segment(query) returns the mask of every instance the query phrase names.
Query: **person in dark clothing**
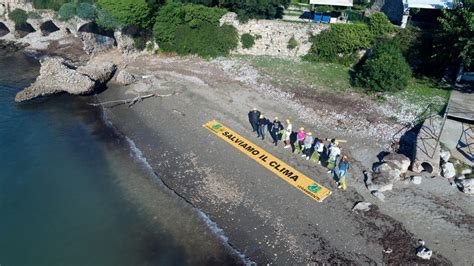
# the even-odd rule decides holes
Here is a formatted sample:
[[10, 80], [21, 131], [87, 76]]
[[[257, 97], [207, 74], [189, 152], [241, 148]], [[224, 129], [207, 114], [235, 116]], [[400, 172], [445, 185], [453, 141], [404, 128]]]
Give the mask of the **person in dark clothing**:
[[264, 140], [265, 134], [265, 128], [268, 123], [269, 123], [268, 119], [265, 118], [263, 114], [261, 114], [257, 122], [258, 130], [257, 129], [258, 137], [262, 136], [262, 140]]
[[283, 127], [278, 117], [275, 117], [275, 118], [272, 124], [271, 125], [270, 133], [273, 140], [273, 145], [274, 143], [276, 147], [278, 143], [278, 140], [281, 136], [280, 132], [283, 128]]
[[260, 112], [256, 109], [258, 108], [253, 108], [248, 114], [249, 121], [253, 129], [253, 132], [256, 132], [258, 129], [257, 122], [260, 116]]

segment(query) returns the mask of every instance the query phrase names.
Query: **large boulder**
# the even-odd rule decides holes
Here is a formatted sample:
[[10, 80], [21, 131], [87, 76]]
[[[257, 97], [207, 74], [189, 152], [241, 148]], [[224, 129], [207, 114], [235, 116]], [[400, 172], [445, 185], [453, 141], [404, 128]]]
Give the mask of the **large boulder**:
[[464, 193], [474, 195], [474, 179], [470, 178], [472, 179], [468, 179], [458, 180], [456, 183]]
[[393, 165], [392, 169], [398, 169], [403, 174], [407, 172], [410, 165], [410, 159], [406, 156], [402, 154], [398, 153], [391, 153], [385, 156], [384, 155], [383, 161], [389, 164]]
[[456, 171], [454, 165], [452, 163], [448, 162], [442, 166], [442, 173], [445, 178], [452, 178], [456, 175]]
[[116, 77], [116, 80], [119, 84], [124, 85], [129, 85], [135, 82], [136, 81], [136, 77], [132, 74], [124, 70], [120, 70]]
[[98, 85], [103, 84], [109, 81], [112, 77], [116, 70], [116, 65], [112, 63], [108, 62], [102, 62], [100, 63], [90, 63], [84, 66], [79, 67], [77, 70], [80, 73], [88, 77], [92, 80], [98, 83]]

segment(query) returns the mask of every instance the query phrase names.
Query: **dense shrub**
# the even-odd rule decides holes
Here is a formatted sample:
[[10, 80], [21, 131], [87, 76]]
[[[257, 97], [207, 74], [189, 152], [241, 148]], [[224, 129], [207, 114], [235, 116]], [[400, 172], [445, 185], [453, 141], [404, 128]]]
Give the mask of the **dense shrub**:
[[88, 3], [94, 3], [94, 0], [32, 0], [33, 6], [34, 8], [39, 9], [52, 9], [58, 11], [63, 4], [68, 3], [74, 3], [76, 4], [85, 2]]
[[291, 50], [296, 48], [299, 45], [297, 41], [294, 37], [293, 35], [289, 40], [287, 46], [287, 48]]
[[160, 8], [156, 18], [153, 31], [156, 41], [159, 45], [161, 50], [166, 51], [174, 51], [180, 54], [197, 54], [201, 56], [211, 56], [224, 55], [237, 46], [238, 42], [238, 35], [234, 27], [226, 25], [219, 27], [219, 18], [227, 11], [217, 8], [210, 8], [199, 5], [188, 4], [184, 5], [171, 2]]
[[248, 33], [244, 33], [243, 35], [242, 33], [241, 40], [242, 46], [244, 49], [248, 49], [252, 47], [255, 43], [255, 39], [254, 36]]
[[354, 81], [355, 85], [364, 87], [370, 91], [395, 91], [404, 89], [407, 85], [412, 75], [411, 70], [400, 49], [399, 43], [392, 40], [384, 40], [375, 45], [371, 54], [356, 73]]
[[77, 16], [83, 19], [87, 20], [91, 20], [96, 18], [96, 9], [94, 5], [87, 3], [79, 3], [77, 6], [76, 10]]
[[146, 1], [144, 0], [98, 0], [97, 2], [98, 6], [106, 11], [113, 17], [117, 19], [121, 24], [126, 25], [134, 25], [146, 28], [152, 23], [152, 19], [150, 9]]
[[114, 17], [108, 12], [106, 10], [98, 8], [96, 12], [97, 16], [96, 21], [97, 25], [107, 30], [113, 30], [121, 28], [122, 25], [118, 19]]
[[75, 16], [76, 12], [76, 8], [74, 4], [70, 3], [66, 3], [62, 5], [58, 12], [61, 19], [65, 21], [69, 20], [70, 19]]
[[182, 2], [189, 3], [200, 4], [205, 5], [209, 7], [218, 6], [221, 8], [225, 8], [238, 14], [239, 20], [244, 21], [248, 20], [250, 18], [258, 18], [265, 19], [278, 18], [282, 18], [284, 8], [288, 7], [290, 3], [290, 0], [269, 0], [259, 1], [237, 0], [222, 0], [218, 1], [214, 0], [185, 0]]
[[238, 37], [237, 29], [230, 25], [225, 25], [221, 26], [208, 23], [204, 23], [197, 28], [193, 28], [187, 25], [182, 25], [177, 28], [174, 43], [175, 52], [182, 55], [191, 54], [196, 54], [203, 57], [212, 57], [228, 55], [229, 51], [237, 47]]
[[28, 18], [33, 19], [40, 19], [42, 18], [41, 15], [34, 11], [29, 11], [27, 14]]
[[11, 20], [18, 26], [26, 24], [27, 22], [28, 15], [26, 11], [22, 9], [17, 8], [8, 14], [9, 19]]
[[385, 14], [381, 12], [377, 12], [372, 15], [369, 19], [368, 23], [369, 27], [369, 29], [374, 36], [382, 35], [383, 34], [392, 32], [396, 29], [395, 28], [391, 22], [390, 22]]
[[353, 59], [357, 58], [356, 54], [358, 50], [368, 48], [373, 40], [373, 36], [366, 24], [359, 23], [355, 24], [333, 24], [330, 28], [311, 38], [312, 44], [309, 53], [303, 58], [309, 61], [315, 61], [336, 62], [346, 64], [353, 63]]

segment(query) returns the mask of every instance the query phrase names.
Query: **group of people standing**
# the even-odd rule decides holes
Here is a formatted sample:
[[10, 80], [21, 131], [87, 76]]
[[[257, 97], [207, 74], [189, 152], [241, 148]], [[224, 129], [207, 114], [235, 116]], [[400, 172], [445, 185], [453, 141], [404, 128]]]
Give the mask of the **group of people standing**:
[[277, 116], [272, 122], [266, 118], [263, 113], [254, 108], [248, 114], [249, 121], [253, 129], [253, 132], [257, 132], [257, 137], [264, 140], [266, 131], [268, 131], [273, 141], [272, 143], [277, 147], [279, 140], [283, 141], [285, 149], [291, 148], [295, 154], [302, 153], [301, 158], [308, 160], [312, 160], [320, 164], [325, 158], [326, 166], [329, 170], [328, 172], [334, 179], [342, 190], [346, 190], [346, 177], [350, 166], [347, 155], [341, 155], [341, 148], [338, 140], [334, 139], [329, 140], [321, 138], [313, 138], [313, 133], [307, 131], [302, 127], [296, 132], [293, 131], [293, 125], [289, 119], [285, 119], [285, 128]]

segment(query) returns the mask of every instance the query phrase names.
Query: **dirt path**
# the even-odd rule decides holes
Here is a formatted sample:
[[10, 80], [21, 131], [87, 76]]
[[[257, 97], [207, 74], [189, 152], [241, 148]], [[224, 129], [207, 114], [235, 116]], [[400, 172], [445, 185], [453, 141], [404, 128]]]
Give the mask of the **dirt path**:
[[[470, 248], [474, 245], [472, 199], [458, 193], [440, 179], [435, 185], [423, 183], [421, 195], [411, 184], [401, 184], [390, 193], [385, 203], [379, 202], [368, 193], [363, 184], [362, 170], [367, 169], [386, 144], [360, 129], [357, 133], [325, 124], [326, 117], [313, 118], [315, 110], [304, 103], [311, 103], [311, 98], [274, 88], [269, 84], [262, 84], [253, 77], [259, 73], [248, 67], [235, 68], [235, 62], [205, 61], [194, 58], [171, 58], [143, 56], [126, 64], [127, 71], [146, 78], [126, 88], [113, 84], [98, 97], [103, 101], [133, 96], [137, 91], [162, 94], [175, 93], [172, 97], [147, 99], [131, 108], [120, 106], [108, 110], [108, 114], [115, 126], [133, 140], [142, 151], [160, 178], [178, 193], [209, 215], [225, 232], [232, 244], [257, 263], [296, 264], [319, 262], [367, 264], [372, 263], [426, 263], [415, 256], [416, 238], [423, 238], [436, 253], [429, 262], [435, 264], [468, 264], [474, 260]], [[256, 106], [270, 117], [291, 118], [295, 127], [303, 126], [315, 132], [315, 136], [344, 138], [350, 141], [342, 150], [348, 153], [353, 163], [347, 193], [339, 191], [323, 167], [301, 159], [282, 147], [274, 147], [269, 140], [261, 141], [251, 132], [247, 118], [247, 111]], [[333, 194], [323, 203], [317, 203], [280, 179], [203, 128], [203, 124], [214, 119], [218, 120], [266, 150], [332, 190]], [[351, 212], [354, 203], [362, 200], [377, 204], [374, 209], [366, 213]], [[364, 123], [354, 115], [351, 119], [356, 123]], [[346, 101], [339, 107], [348, 109]], [[384, 253], [391, 248], [393, 253]], [[106, 54], [100, 60], [108, 59]]]

